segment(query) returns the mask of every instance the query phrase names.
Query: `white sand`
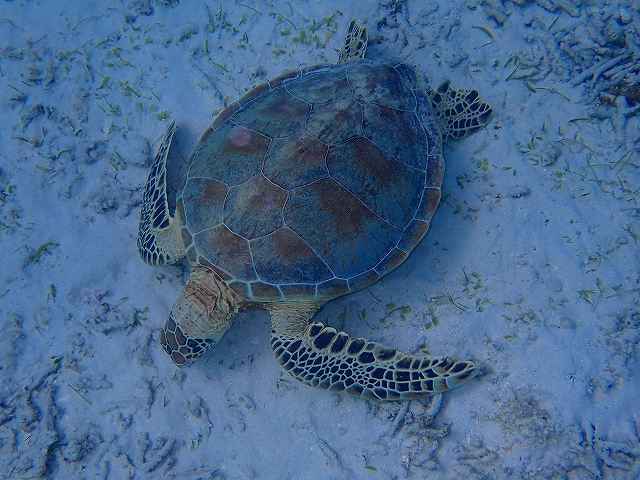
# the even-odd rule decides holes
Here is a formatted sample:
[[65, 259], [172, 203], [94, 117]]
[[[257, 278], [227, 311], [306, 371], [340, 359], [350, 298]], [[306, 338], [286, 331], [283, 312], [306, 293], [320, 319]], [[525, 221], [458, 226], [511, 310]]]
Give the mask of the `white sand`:
[[[250, 2], [186, 2], [164, 7], [160, 1], [39, 2], [3, 0], [0, 6], [0, 259], [0, 478], [344, 479], [349, 478], [638, 478], [640, 474], [640, 116], [624, 96], [639, 95], [640, 13], [631, 3], [583, 6], [578, 0], [397, 2], [296, 1]], [[269, 319], [265, 311], [244, 312], [214, 351], [189, 368], [178, 370], [160, 348], [157, 334], [185, 281], [185, 266], [151, 268], [139, 259], [135, 243], [142, 187], [168, 118], [178, 120], [177, 146], [169, 159], [176, 172], [218, 110], [253, 86], [290, 68], [336, 60], [349, 20], [358, 18], [370, 28], [369, 59], [403, 59], [434, 85], [447, 78], [454, 86], [478, 88], [496, 112], [487, 130], [445, 147], [444, 197], [427, 236], [400, 268], [367, 290], [329, 303], [318, 319], [411, 353], [428, 352], [472, 359], [484, 364], [485, 373], [465, 386], [429, 401], [399, 404], [370, 402], [299, 385], [280, 368], [269, 347]], [[408, 308], [405, 319], [397, 311], [387, 316], [391, 303]], [[311, 41], [294, 41], [303, 29]]]

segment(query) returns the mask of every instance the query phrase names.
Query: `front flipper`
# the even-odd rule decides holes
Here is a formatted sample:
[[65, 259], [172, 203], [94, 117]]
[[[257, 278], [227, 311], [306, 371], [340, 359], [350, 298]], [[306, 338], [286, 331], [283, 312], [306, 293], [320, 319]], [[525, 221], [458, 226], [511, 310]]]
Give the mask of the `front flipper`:
[[160, 266], [178, 262], [184, 255], [184, 247], [180, 233], [180, 221], [176, 222], [170, 215], [167, 198], [166, 185], [167, 170], [166, 163], [172, 139], [176, 129], [175, 121], [173, 121], [167, 130], [148, 175], [143, 200], [137, 243], [140, 255], [145, 262], [151, 265]]
[[388, 348], [362, 338], [351, 339], [346, 333], [337, 331], [318, 322], [312, 323], [301, 329], [293, 328], [293, 322], [285, 320], [272, 309], [272, 325], [271, 346], [280, 364], [295, 378], [308, 385], [333, 391], [343, 391], [351, 395], [368, 399], [393, 400], [409, 400], [441, 393], [464, 384], [476, 376], [479, 371], [473, 362], [455, 360], [449, 357], [408, 357], [396, 349]]

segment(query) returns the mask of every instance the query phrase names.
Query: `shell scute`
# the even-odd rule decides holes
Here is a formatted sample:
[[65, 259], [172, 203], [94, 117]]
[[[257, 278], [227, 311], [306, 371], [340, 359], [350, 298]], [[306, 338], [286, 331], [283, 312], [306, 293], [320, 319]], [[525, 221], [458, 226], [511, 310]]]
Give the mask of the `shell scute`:
[[408, 253], [412, 251], [420, 240], [426, 233], [430, 225], [428, 221], [413, 219], [404, 230], [401, 238], [397, 245], [397, 247], [403, 251]]
[[407, 257], [408, 255], [407, 253], [397, 248], [394, 248], [378, 265], [375, 269], [379, 272], [381, 276], [391, 271], [401, 264]]
[[270, 88], [275, 88], [290, 82], [301, 77], [303, 71], [299, 70], [291, 70], [279, 75], [273, 79], [269, 81]]
[[444, 161], [442, 155], [433, 155], [428, 157], [427, 169], [426, 182], [426, 187], [440, 188], [444, 177], [444, 170], [445, 166]]
[[349, 284], [347, 280], [339, 278], [335, 278], [333, 279], [319, 283], [316, 288], [316, 293], [315, 297], [320, 299], [324, 298], [328, 299], [337, 297], [346, 294], [350, 292]]
[[349, 286], [351, 291], [355, 291], [365, 287], [373, 283], [378, 280], [382, 276], [376, 271], [372, 269], [349, 278]]
[[314, 298], [316, 291], [316, 284], [286, 284], [279, 287], [282, 293], [285, 298]]
[[198, 146], [188, 171], [188, 178], [199, 177], [210, 178], [224, 183], [230, 186], [244, 182], [261, 171], [263, 160], [270, 142], [270, 138], [228, 121], [212, 132]]
[[259, 277], [270, 283], [279, 283], [284, 278], [288, 279], [287, 283], [298, 284], [314, 284], [333, 278], [333, 273], [320, 256], [297, 234], [289, 228], [281, 228], [272, 234], [253, 240], [251, 244], [255, 268]]
[[305, 76], [298, 81], [287, 85], [287, 90], [297, 97], [311, 104], [322, 104], [330, 102], [352, 98], [352, 90], [347, 79], [345, 70], [338, 72], [332, 70], [325, 71], [305, 71]]
[[311, 105], [291, 95], [284, 86], [280, 86], [251, 101], [243, 108], [234, 114], [231, 118], [237, 124], [271, 138], [288, 136], [302, 129], [307, 115], [311, 109]]
[[203, 134], [200, 141], [201, 142], [214, 130], [223, 123], [236, 112], [241, 108], [240, 104], [237, 102], [233, 102], [221, 111], [212, 124]]
[[246, 95], [242, 97], [242, 104], [240, 101], [236, 102], [240, 107], [243, 107], [255, 99], [263, 95], [270, 90], [273, 86], [269, 83], [265, 82], [260, 84], [259, 84], [252, 88]]
[[265, 156], [263, 172], [269, 180], [285, 189], [289, 189], [310, 183], [321, 178], [329, 176], [325, 159], [329, 147], [305, 132], [301, 131], [289, 137], [274, 139], [271, 144]]
[[386, 106], [374, 104], [368, 104], [364, 108], [363, 136], [367, 138], [384, 150], [395, 159], [411, 167], [423, 170], [427, 162], [428, 150], [425, 132], [414, 113], [396, 110]]
[[348, 80], [354, 91], [355, 98], [362, 103], [372, 103], [406, 111], [415, 111], [416, 105], [416, 99], [411, 86], [406, 84], [396, 69], [391, 66], [381, 66], [367, 62], [360, 62], [348, 69]]
[[306, 129], [309, 134], [317, 138], [324, 143], [328, 145], [340, 143], [352, 138], [362, 135], [363, 113], [362, 107], [351, 99], [345, 99], [343, 100], [336, 100], [330, 103], [315, 105], [309, 115], [307, 121]]
[[397, 64], [394, 68], [399, 75], [407, 86], [413, 90], [417, 89], [417, 79], [416, 74], [414, 69], [405, 64]]
[[194, 244], [199, 254], [198, 262], [204, 259], [219, 270], [224, 272], [234, 279], [245, 281], [254, 281], [258, 279], [254, 269], [249, 246], [249, 241], [231, 231], [225, 225], [219, 225], [194, 235]]
[[224, 224], [232, 231], [245, 238], [250, 239], [266, 235], [275, 231], [283, 226], [282, 209], [287, 198], [287, 191], [271, 182], [261, 174], [257, 174], [246, 182], [229, 188], [224, 207]]
[[[184, 204], [184, 209], [186, 220], [186, 224], [189, 228], [191, 232], [198, 232], [213, 227], [222, 223], [223, 219], [223, 209], [224, 203], [229, 187], [225, 184], [219, 181], [208, 178], [201, 178], [197, 177], [188, 179], [184, 187], [180, 204]], [[184, 244], [188, 246], [191, 242]]]
[[437, 188], [430, 187], [425, 190], [423, 197], [418, 210], [416, 213], [416, 218], [424, 221], [429, 222], [433, 216], [440, 199], [441, 195], [441, 190]]
[[249, 284], [250, 297], [258, 301], [267, 301], [276, 299], [282, 299], [283, 296], [278, 286], [260, 281], [256, 281]]

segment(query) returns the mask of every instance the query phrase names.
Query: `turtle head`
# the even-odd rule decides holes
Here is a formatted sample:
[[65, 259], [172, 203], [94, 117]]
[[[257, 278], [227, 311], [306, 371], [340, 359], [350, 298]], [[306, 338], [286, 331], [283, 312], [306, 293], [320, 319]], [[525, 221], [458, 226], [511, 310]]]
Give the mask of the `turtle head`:
[[173, 306], [170, 314], [160, 335], [163, 348], [177, 366], [182, 366], [198, 358], [219, 342], [222, 337], [232, 324], [233, 319], [238, 311], [238, 296], [225, 283], [218, 275], [206, 267], [192, 264], [191, 274], [183, 291]]

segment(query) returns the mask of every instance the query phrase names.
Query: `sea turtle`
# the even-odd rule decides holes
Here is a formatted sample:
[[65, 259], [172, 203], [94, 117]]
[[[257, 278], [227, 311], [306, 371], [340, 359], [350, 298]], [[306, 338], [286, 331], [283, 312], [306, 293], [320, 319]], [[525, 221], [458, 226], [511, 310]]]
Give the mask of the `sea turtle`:
[[221, 112], [196, 145], [171, 218], [166, 193], [166, 160], [176, 126], [170, 123], [147, 179], [137, 244], [144, 262], [157, 266], [179, 262], [186, 254], [192, 271], [186, 285], [172, 309], [160, 338], [165, 351], [179, 367], [202, 355], [221, 339], [239, 310], [265, 307], [271, 315], [271, 346], [280, 364], [296, 379], [308, 385], [370, 399], [405, 400], [436, 394], [466, 383], [478, 373], [476, 364], [447, 357], [411, 357], [362, 338], [354, 338], [312, 319], [317, 310], [329, 300], [365, 288], [401, 264], [425, 234], [440, 198], [444, 167], [441, 136], [459, 138], [485, 127], [493, 111], [474, 90], [454, 90], [446, 82], [433, 91], [422, 91], [413, 69], [405, 64], [376, 63], [363, 58], [367, 44], [367, 29], [352, 21], [338, 64], [314, 66], [286, 73], [256, 87]]

